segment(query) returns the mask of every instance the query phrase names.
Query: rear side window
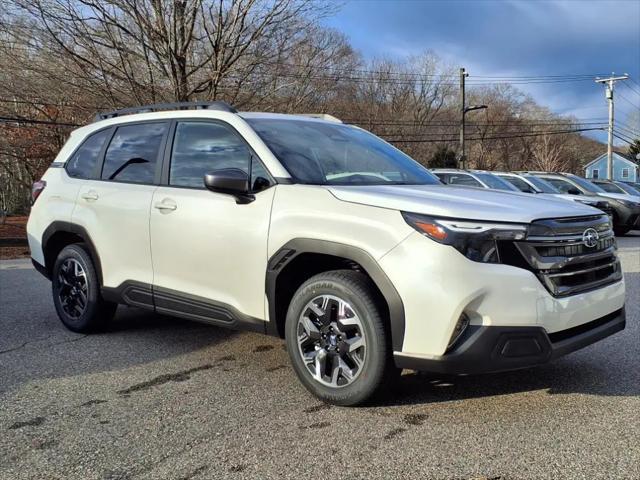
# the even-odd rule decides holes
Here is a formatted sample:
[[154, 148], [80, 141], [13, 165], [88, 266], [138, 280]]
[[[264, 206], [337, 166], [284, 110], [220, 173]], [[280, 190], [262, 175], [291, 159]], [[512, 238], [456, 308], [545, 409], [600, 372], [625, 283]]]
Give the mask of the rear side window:
[[109, 180], [135, 183], [150, 184], [154, 182], [159, 150], [167, 127], [167, 123], [150, 123], [146, 124], [126, 125], [118, 127], [105, 155], [105, 159], [101, 177], [104, 180]]
[[173, 186], [194, 187], [204, 188], [204, 175], [218, 169], [235, 168], [248, 173], [249, 162], [251, 153], [248, 147], [240, 137], [230, 129], [220, 124], [201, 122], [181, 122], [177, 124], [173, 145], [169, 178], [169, 184]]
[[70, 177], [84, 179], [92, 178], [99, 155], [110, 131], [111, 130], [107, 129], [96, 133], [89, 136], [74, 153], [67, 163], [66, 170]]

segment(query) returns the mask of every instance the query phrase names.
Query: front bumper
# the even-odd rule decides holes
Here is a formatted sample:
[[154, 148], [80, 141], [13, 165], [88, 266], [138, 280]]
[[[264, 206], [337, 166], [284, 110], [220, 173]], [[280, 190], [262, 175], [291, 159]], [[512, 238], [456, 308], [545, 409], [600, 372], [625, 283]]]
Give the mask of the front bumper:
[[452, 350], [441, 356], [435, 357], [411, 356], [396, 352], [395, 357], [396, 367], [443, 374], [477, 374], [513, 370], [540, 365], [594, 343], [624, 329], [626, 322], [624, 306], [623, 308], [590, 322], [565, 330], [549, 334], [541, 327], [511, 327], [471, 325]]

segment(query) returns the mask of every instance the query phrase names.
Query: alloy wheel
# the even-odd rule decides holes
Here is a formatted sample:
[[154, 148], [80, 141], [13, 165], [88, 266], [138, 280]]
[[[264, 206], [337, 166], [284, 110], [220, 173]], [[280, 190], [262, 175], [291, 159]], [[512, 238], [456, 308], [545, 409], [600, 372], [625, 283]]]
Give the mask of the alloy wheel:
[[316, 297], [306, 304], [297, 322], [297, 333], [298, 349], [305, 366], [314, 379], [321, 384], [334, 388], [344, 387], [352, 383], [359, 375], [366, 359], [366, 340], [363, 327], [360, 319], [353, 307], [345, 300], [333, 295], [322, 295]]
[[85, 271], [81, 264], [74, 258], [66, 258], [60, 266], [57, 277], [59, 290], [58, 295], [61, 307], [68, 316], [74, 319], [78, 318], [83, 314], [87, 307], [88, 299], [88, 289], [87, 276]]

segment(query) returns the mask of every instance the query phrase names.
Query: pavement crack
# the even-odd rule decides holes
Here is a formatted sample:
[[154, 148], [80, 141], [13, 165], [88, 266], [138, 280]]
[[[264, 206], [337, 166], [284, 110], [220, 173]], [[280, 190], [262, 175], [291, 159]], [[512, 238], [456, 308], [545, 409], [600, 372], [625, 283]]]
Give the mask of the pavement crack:
[[9, 427], [10, 430], [14, 430], [22, 428], [28, 426], [38, 426], [45, 422], [45, 417], [35, 417], [35, 418], [24, 421], [18, 422], [16, 422], [10, 426]]
[[385, 434], [384, 438], [385, 440], [389, 440], [397, 436], [406, 431], [406, 429], [401, 427], [399, 427], [393, 429], [386, 434]]
[[181, 382], [190, 379], [190, 374], [200, 371], [207, 370], [214, 367], [210, 364], [206, 364], [204, 365], [174, 373], [161, 375], [147, 381], [139, 383], [117, 392], [118, 394], [125, 395], [135, 392], [149, 389], [153, 387], [171, 382]]
[[30, 344], [39, 342], [47, 340], [53, 336], [54, 335], [48, 335], [48, 336], [41, 338], [33, 340], [23, 342], [23, 343], [17, 346], [13, 347], [0, 351], [0, 354], [9, 353], [14, 351], [19, 350]]

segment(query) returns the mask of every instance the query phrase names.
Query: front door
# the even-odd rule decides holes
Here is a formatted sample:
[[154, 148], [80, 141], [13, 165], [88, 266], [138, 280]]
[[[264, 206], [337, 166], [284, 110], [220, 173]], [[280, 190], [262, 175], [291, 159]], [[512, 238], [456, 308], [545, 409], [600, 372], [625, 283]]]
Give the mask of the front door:
[[[154, 272], [154, 298], [157, 311], [182, 315], [190, 318], [225, 324], [240, 322], [253, 323], [257, 329], [264, 328], [261, 320], [265, 319], [265, 277], [267, 261], [267, 242], [271, 208], [275, 190], [265, 169], [251, 151], [243, 139], [227, 124], [215, 121], [184, 120], [176, 123], [170, 147], [170, 161], [166, 183], [154, 192], [150, 217], [151, 244]], [[252, 182], [263, 186], [250, 204], [238, 204], [234, 196], [208, 191], [204, 186], [204, 175], [216, 169], [237, 168], [247, 171], [252, 163]]]

